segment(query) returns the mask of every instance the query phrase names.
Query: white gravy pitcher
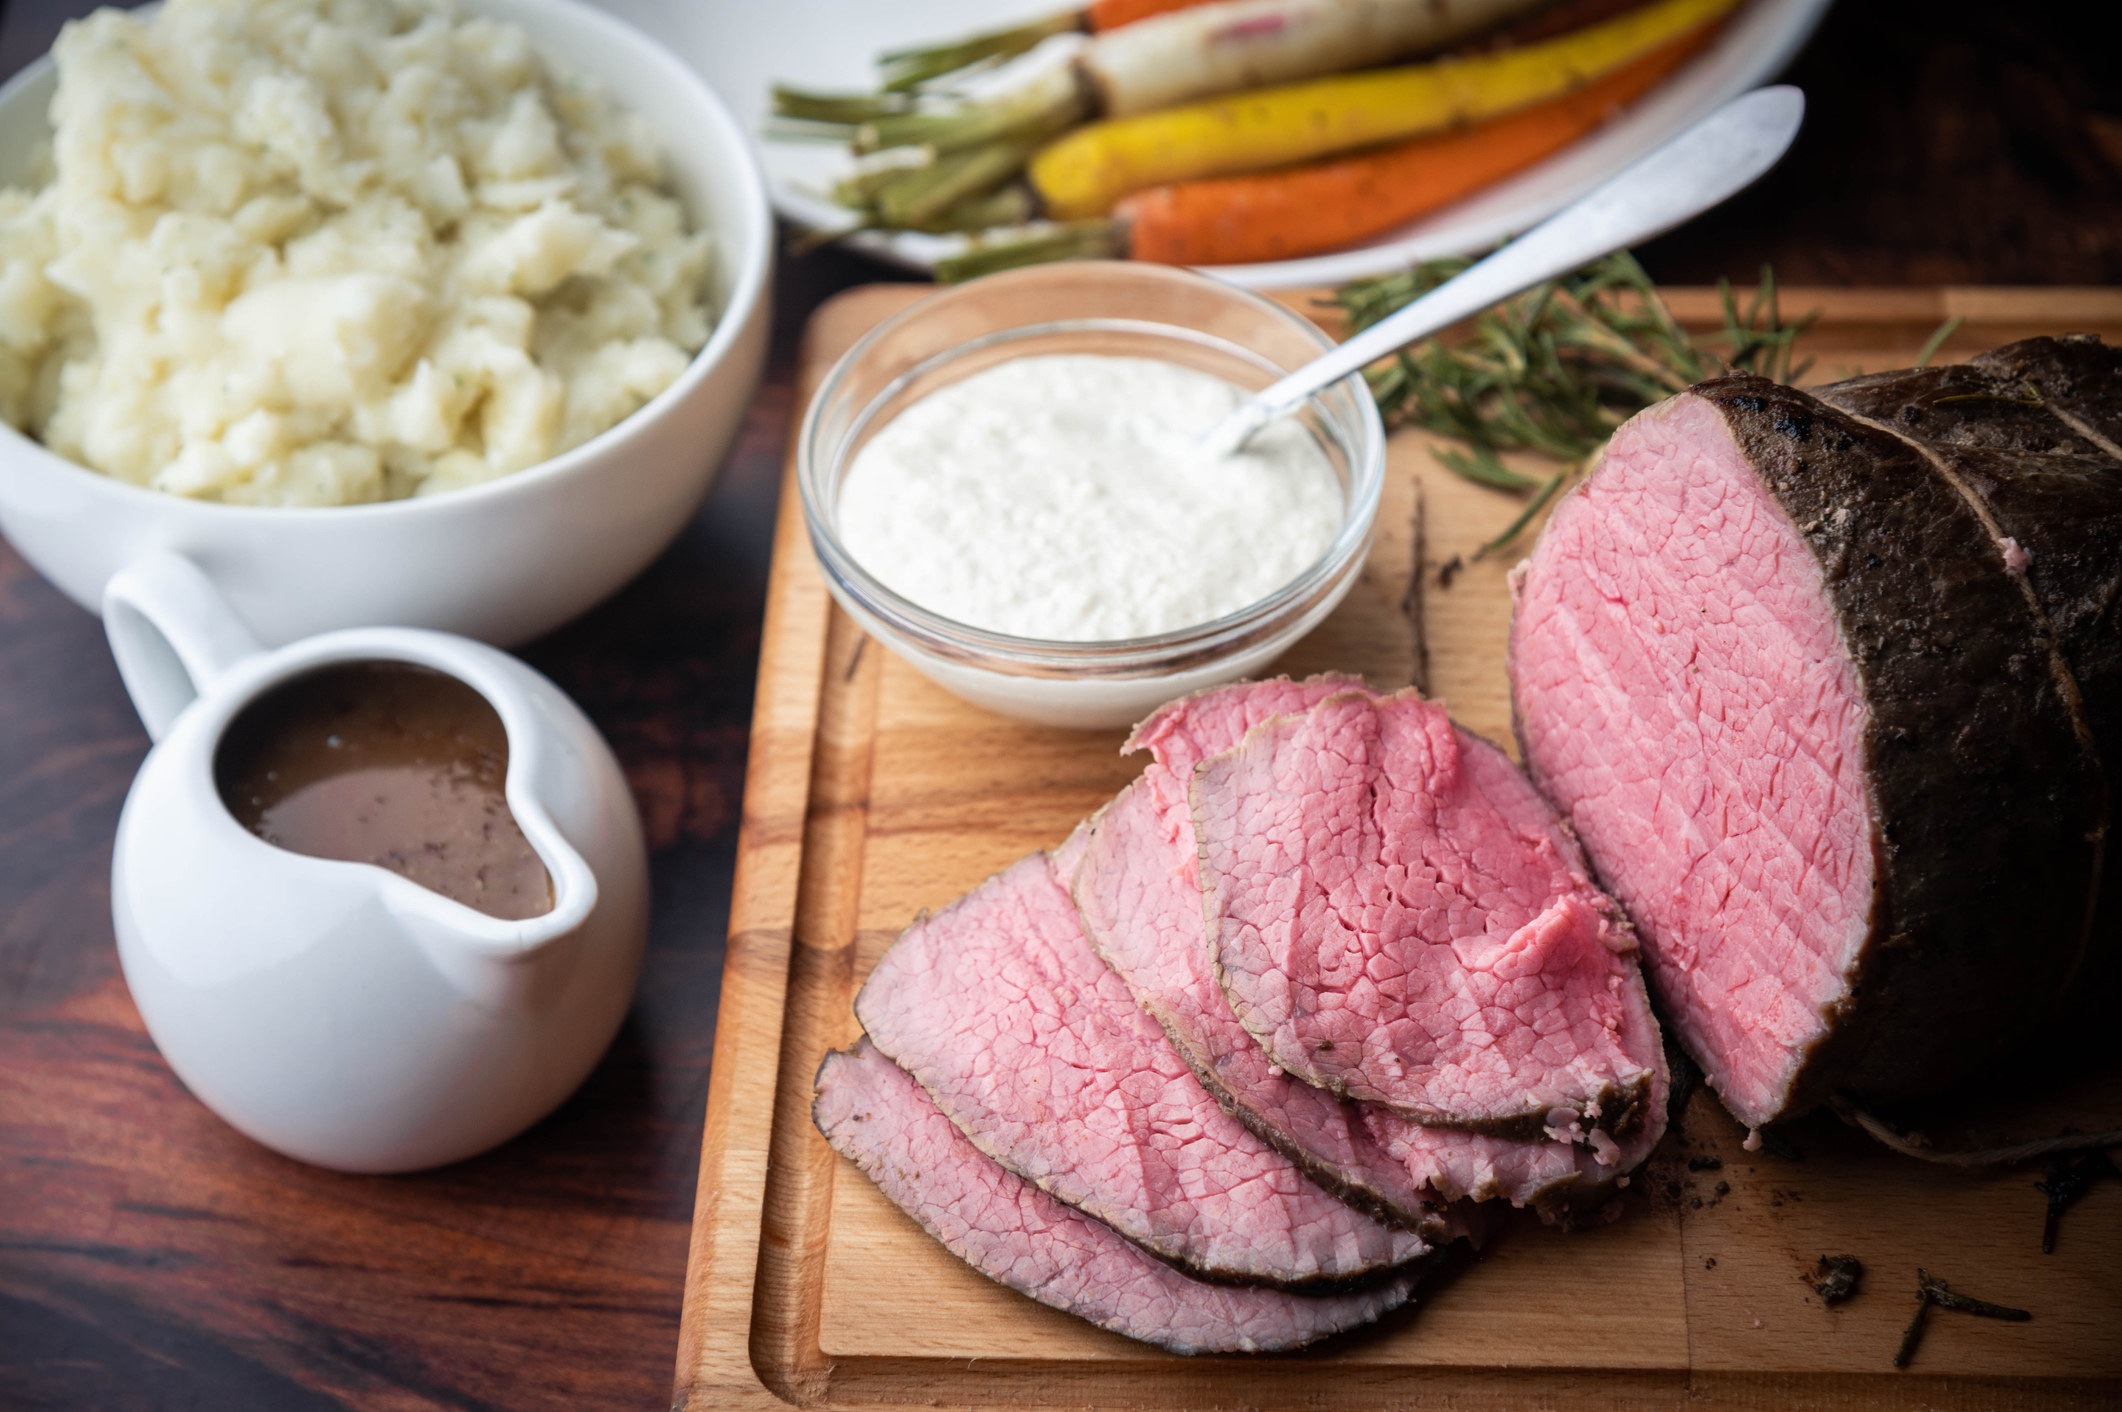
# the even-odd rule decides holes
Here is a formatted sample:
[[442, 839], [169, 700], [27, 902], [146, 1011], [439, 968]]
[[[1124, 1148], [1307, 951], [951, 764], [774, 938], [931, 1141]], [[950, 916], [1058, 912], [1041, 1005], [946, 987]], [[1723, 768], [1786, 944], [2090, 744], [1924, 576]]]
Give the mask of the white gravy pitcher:
[[[178, 1076], [212, 1110], [255, 1140], [305, 1162], [355, 1172], [403, 1172], [463, 1159], [510, 1138], [554, 1108], [583, 1081], [611, 1040], [629, 1005], [643, 955], [647, 917], [647, 857], [632, 797], [608, 748], [584, 714], [551, 682], [512, 656], [462, 637], [398, 627], [329, 632], [267, 652], [191, 560], [165, 552], [115, 575], [102, 599], [106, 630], [123, 679], [155, 744], [136, 777], [118, 825], [111, 880], [120, 963], [150, 1034]], [[233, 717], [273, 687], [325, 666], [374, 661], [413, 663], [456, 677], [491, 703], [508, 736], [505, 802], [553, 881], [552, 909], [528, 920], [500, 920], [377, 866], [308, 856], [265, 842], [230, 814], [215, 784], [215, 753]]]

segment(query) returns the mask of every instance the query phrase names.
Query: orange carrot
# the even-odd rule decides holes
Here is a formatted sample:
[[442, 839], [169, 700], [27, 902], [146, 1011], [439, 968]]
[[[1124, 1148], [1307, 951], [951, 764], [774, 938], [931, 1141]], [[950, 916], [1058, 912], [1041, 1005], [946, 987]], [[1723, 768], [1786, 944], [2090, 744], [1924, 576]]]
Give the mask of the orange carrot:
[[1116, 211], [1128, 225], [1130, 252], [1134, 259], [1185, 265], [1245, 263], [1292, 258], [1346, 246], [1415, 219], [1543, 159], [1583, 137], [1662, 80], [1709, 41], [1719, 26], [1711, 25], [1646, 55], [1573, 93], [1463, 130], [1401, 142], [1344, 157], [1265, 172], [1171, 184], [1136, 193], [1120, 203]]
[[1092, 0], [1084, 11], [1089, 31], [1101, 33], [1157, 15], [1206, 3], [1213, 0]]

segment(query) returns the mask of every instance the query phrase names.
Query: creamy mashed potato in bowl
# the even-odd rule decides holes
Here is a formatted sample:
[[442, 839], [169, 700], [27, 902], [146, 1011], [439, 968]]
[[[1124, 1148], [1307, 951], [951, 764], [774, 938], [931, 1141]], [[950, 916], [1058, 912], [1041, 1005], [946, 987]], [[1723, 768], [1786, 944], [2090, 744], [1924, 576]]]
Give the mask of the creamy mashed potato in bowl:
[[369, 33], [298, 51], [316, 0], [182, 0], [160, 22], [188, 38], [181, 60], [142, 59], [91, 26], [67, 41], [69, 100], [58, 107], [61, 191], [28, 195], [51, 184], [53, 67], [47, 58], [0, 90], [0, 182], [25, 190], [0, 200], [0, 410], [31, 434], [0, 428], [0, 527], [41, 572], [92, 608], [110, 575], [146, 553], [171, 548], [195, 558], [268, 642], [359, 623], [410, 623], [512, 642], [557, 625], [621, 585], [667, 544], [695, 508], [741, 419], [763, 357], [772, 223], [743, 134], [697, 77], [667, 51], [606, 15], [563, 0], [347, 0], [331, 18], [370, 18]]

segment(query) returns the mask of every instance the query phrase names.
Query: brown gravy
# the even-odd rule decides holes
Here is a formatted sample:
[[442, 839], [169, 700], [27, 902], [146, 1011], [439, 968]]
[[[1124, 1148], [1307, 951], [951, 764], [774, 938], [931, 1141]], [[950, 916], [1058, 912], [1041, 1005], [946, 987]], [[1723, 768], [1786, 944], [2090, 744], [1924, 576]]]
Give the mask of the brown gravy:
[[554, 905], [550, 876], [508, 809], [503, 792], [508, 759], [507, 732], [492, 705], [473, 688], [444, 673], [406, 663], [375, 661], [333, 666], [289, 681], [247, 706], [226, 730], [214, 758], [217, 788], [232, 816], [258, 836], [284, 849], [322, 858], [372, 863], [491, 916], [514, 921], [543, 914]]

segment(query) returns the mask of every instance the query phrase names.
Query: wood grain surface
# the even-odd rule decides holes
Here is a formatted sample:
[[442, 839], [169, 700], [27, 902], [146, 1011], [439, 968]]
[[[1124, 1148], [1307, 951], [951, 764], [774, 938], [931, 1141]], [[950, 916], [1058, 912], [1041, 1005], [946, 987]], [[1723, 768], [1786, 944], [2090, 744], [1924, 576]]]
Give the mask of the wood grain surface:
[[[716, 492], [670, 554], [618, 600], [525, 654], [583, 700], [618, 749], [654, 838], [655, 921], [648, 967], [627, 1028], [585, 1089], [555, 1117], [493, 1155], [438, 1173], [395, 1179], [344, 1179], [285, 1162], [231, 1134], [181, 1090], [147, 1041], [115, 967], [106, 882], [117, 807], [146, 747], [93, 618], [61, 598], [0, 545], [0, 1408], [654, 1408], [667, 1405], [712, 1055], [718, 986], [748, 995], [784, 982], [741, 944], [722, 967], [746, 758], [771, 758], [750, 732], [768, 559], [801, 329], [812, 310], [839, 289], [893, 275], [863, 260], [823, 251], [785, 259], [776, 277], [777, 344], [771, 369]], [[1788, 77], [1807, 86], [1815, 117], [1792, 159], [1756, 192], [1646, 249], [1649, 268], [1667, 281], [1751, 280], [1764, 259], [1806, 283], [2122, 282], [2122, 88], [2112, 7], [2003, 7], [1966, 0], [1840, 0]], [[44, 52], [60, 23], [94, 0], [0, 2], [0, 76]], [[807, 733], [781, 720], [779, 751], [810, 753]], [[735, 1153], [737, 1178], [766, 1159], [761, 1149]]]
[[[1899, 1158], [1826, 1118], [1792, 1125], [1796, 1156], [1744, 1151], [1742, 1131], [1703, 1093], [1631, 1187], [1615, 1224], [1565, 1236], [1519, 1213], [1478, 1257], [1379, 1326], [1293, 1358], [1179, 1359], [1099, 1330], [989, 1282], [952, 1257], [828, 1148], [809, 1123], [810, 1079], [825, 1051], [853, 1040], [852, 994], [901, 927], [1034, 849], [1053, 845], [1140, 767], [1114, 754], [1121, 733], [1033, 728], [960, 703], [862, 635], [827, 596], [786, 491], [770, 590], [754, 742], [679, 1370], [682, 1407], [1155, 1407], [1191, 1400], [1252, 1407], [1360, 1408], [1435, 1396], [1466, 1407], [1510, 1407], [1567, 1393], [1575, 1406], [1662, 1407], [1705, 1398], [1739, 1406], [2111, 1407], [2122, 1386], [2122, 1182], [2098, 1190], [2076, 1210], [2057, 1253], [2039, 1252], [2044, 1206], [2027, 1170], [1960, 1172]], [[1280, 664], [1288, 672], [1356, 671], [1384, 689], [1420, 681], [1469, 728], [1507, 744], [1510, 714], [1502, 663], [1512, 551], [1473, 559], [1518, 505], [1442, 470], [1419, 435], [1394, 436], [1377, 541], [1362, 579], [1341, 608]], [[1806, 352], [1823, 378], [1905, 365], [1943, 317], [1966, 319], [1946, 357], [2063, 323], [2122, 337], [2122, 293], [1945, 291], [1790, 292], [1790, 308], [1823, 311]], [[2036, 1310], [2027, 1325], [1939, 1318], [1910, 1373], [1890, 1369], [1921, 1266], [1983, 1297]], [[802, 361], [799, 392], [864, 331], [918, 293], [883, 287], [841, 295], [818, 314]], [[1806, 1279], [1818, 1257], [1854, 1253], [1869, 1270], [1859, 1298], [1829, 1311]], [[1709, 315], [1714, 299], [1699, 289], [1672, 297], [1683, 320]]]

